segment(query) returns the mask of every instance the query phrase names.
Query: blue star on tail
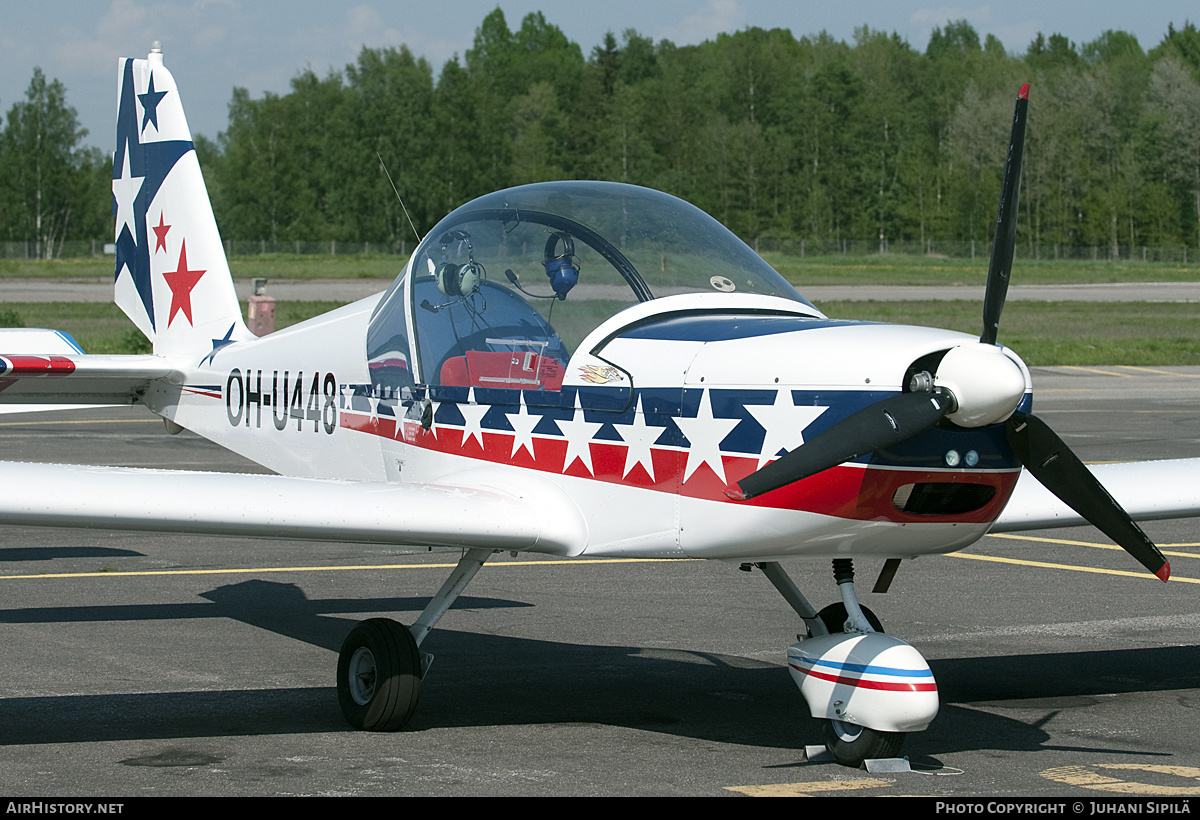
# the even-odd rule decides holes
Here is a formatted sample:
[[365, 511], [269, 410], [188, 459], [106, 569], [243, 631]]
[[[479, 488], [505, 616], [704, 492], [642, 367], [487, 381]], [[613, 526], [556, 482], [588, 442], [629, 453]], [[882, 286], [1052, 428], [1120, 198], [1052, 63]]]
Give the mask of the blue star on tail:
[[137, 96], [142, 103], [144, 112], [141, 127], [141, 131], [145, 130], [147, 123], [152, 123], [158, 131], [157, 106], [161, 100], [168, 92], [164, 91], [160, 92], [156, 92], [154, 88], [154, 79], [152, 73], [148, 85], [148, 92]]

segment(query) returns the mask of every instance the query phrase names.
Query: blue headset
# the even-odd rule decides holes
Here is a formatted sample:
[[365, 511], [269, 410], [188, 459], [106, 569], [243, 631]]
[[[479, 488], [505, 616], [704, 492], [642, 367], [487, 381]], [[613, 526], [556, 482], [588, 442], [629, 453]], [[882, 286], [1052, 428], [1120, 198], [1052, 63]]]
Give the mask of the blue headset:
[[[579, 266], [574, 256], [574, 246], [572, 238], [566, 232], [558, 231], [551, 234], [545, 246], [543, 265], [554, 292], [559, 300], [565, 300], [568, 292], [577, 284], [579, 277]], [[562, 244], [562, 253], [557, 253], [560, 240]]]

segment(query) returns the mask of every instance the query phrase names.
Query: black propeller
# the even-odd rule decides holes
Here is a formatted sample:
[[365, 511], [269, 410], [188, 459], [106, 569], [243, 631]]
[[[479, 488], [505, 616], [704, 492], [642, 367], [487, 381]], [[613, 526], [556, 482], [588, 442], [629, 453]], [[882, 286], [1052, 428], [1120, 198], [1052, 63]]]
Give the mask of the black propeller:
[[1016, 412], [1006, 422], [1007, 440], [1023, 465], [1038, 481], [1062, 501], [1124, 549], [1150, 571], [1165, 582], [1170, 576], [1169, 562], [1139, 527], [1060, 438], [1043, 422], [1034, 416]]
[[1004, 305], [1010, 277], [1015, 245], [1024, 139], [1027, 116], [1029, 83], [1020, 87], [1014, 111], [1010, 143], [1005, 168], [992, 253], [985, 290], [983, 325], [980, 342], [984, 344], [995, 344], [1000, 316]]
[[[851, 459], [911, 438], [939, 423], [963, 398], [935, 388], [927, 380], [923, 386], [909, 386], [912, 391], [892, 396], [855, 413], [738, 482], [741, 494], [729, 493], [732, 497], [751, 498], [816, 474]], [[1007, 440], [1022, 464], [1044, 487], [1113, 540], [1164, 582], [1169, 578], [1170, 566], [1164, 556], [1072, 451], [1045, 423], [1033, 416], [1014, 411], [1006, 423]], [[1029, 84], [1024, 84], [1018, 91], [985, 294], [981, 345], [996, 345], [999, 322], [1007, 292], [1015, 246], [1023, 148], [1027, 115]]]
[[898, 443], [934, 426], [950, 411], [950, 401], [937, 393], [900, 393], [870, 405], [842, 420], [829, 429], [738, 482], [743, 498], [751, 498], [787, 485], [872, 451]]

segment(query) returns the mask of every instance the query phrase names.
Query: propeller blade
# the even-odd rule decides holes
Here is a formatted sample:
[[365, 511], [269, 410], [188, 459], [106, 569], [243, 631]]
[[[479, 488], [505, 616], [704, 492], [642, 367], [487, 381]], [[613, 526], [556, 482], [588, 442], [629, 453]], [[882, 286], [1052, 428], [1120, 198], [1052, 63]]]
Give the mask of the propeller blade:
[[1017, 412], [1006, 422], [1006, 433], [1009, 444], [1025, 467], [1048, 490], [1124, 549], [1151, 572], [1165, 582], [1170, 576], [1170, 565], [1160, 551], [1063, 441], [1038, 417]]
[[949, 412], [951, 402], [945, 397], [936, 393], [902, 393], [886, 398], [851, 415], [775, 461], [768, 464], [738, 482], [743, 498], [751, 498], [787, 485], [820, 472], [866, 453], [889, 446], [912, 437], [935, 425]]
[[1005, 302], [1014, 251], [1017, 226], [1021, 171], [1028, 104], [1029, 83], [1025, 83], [1019, 90], [1014, 112], [1010, 144], [1005, 168], [984, 302], [983, 328], [980, 339], [982, 344], [996, 344], [999, 320]]

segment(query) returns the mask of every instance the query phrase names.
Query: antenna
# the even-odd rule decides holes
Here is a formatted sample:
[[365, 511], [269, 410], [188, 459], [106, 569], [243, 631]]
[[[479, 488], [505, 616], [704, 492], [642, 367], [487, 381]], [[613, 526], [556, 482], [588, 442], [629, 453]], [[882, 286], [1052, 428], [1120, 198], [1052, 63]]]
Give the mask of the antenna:
[[424, 236], [417, 230], [392, 178], [382, 158], [381, 154], [377, 151], [377, 156], [379, 160], [381, 168], [384, 172], [400, 203], [406, 217], [418, 241], [418, 244], [424, 240]]

